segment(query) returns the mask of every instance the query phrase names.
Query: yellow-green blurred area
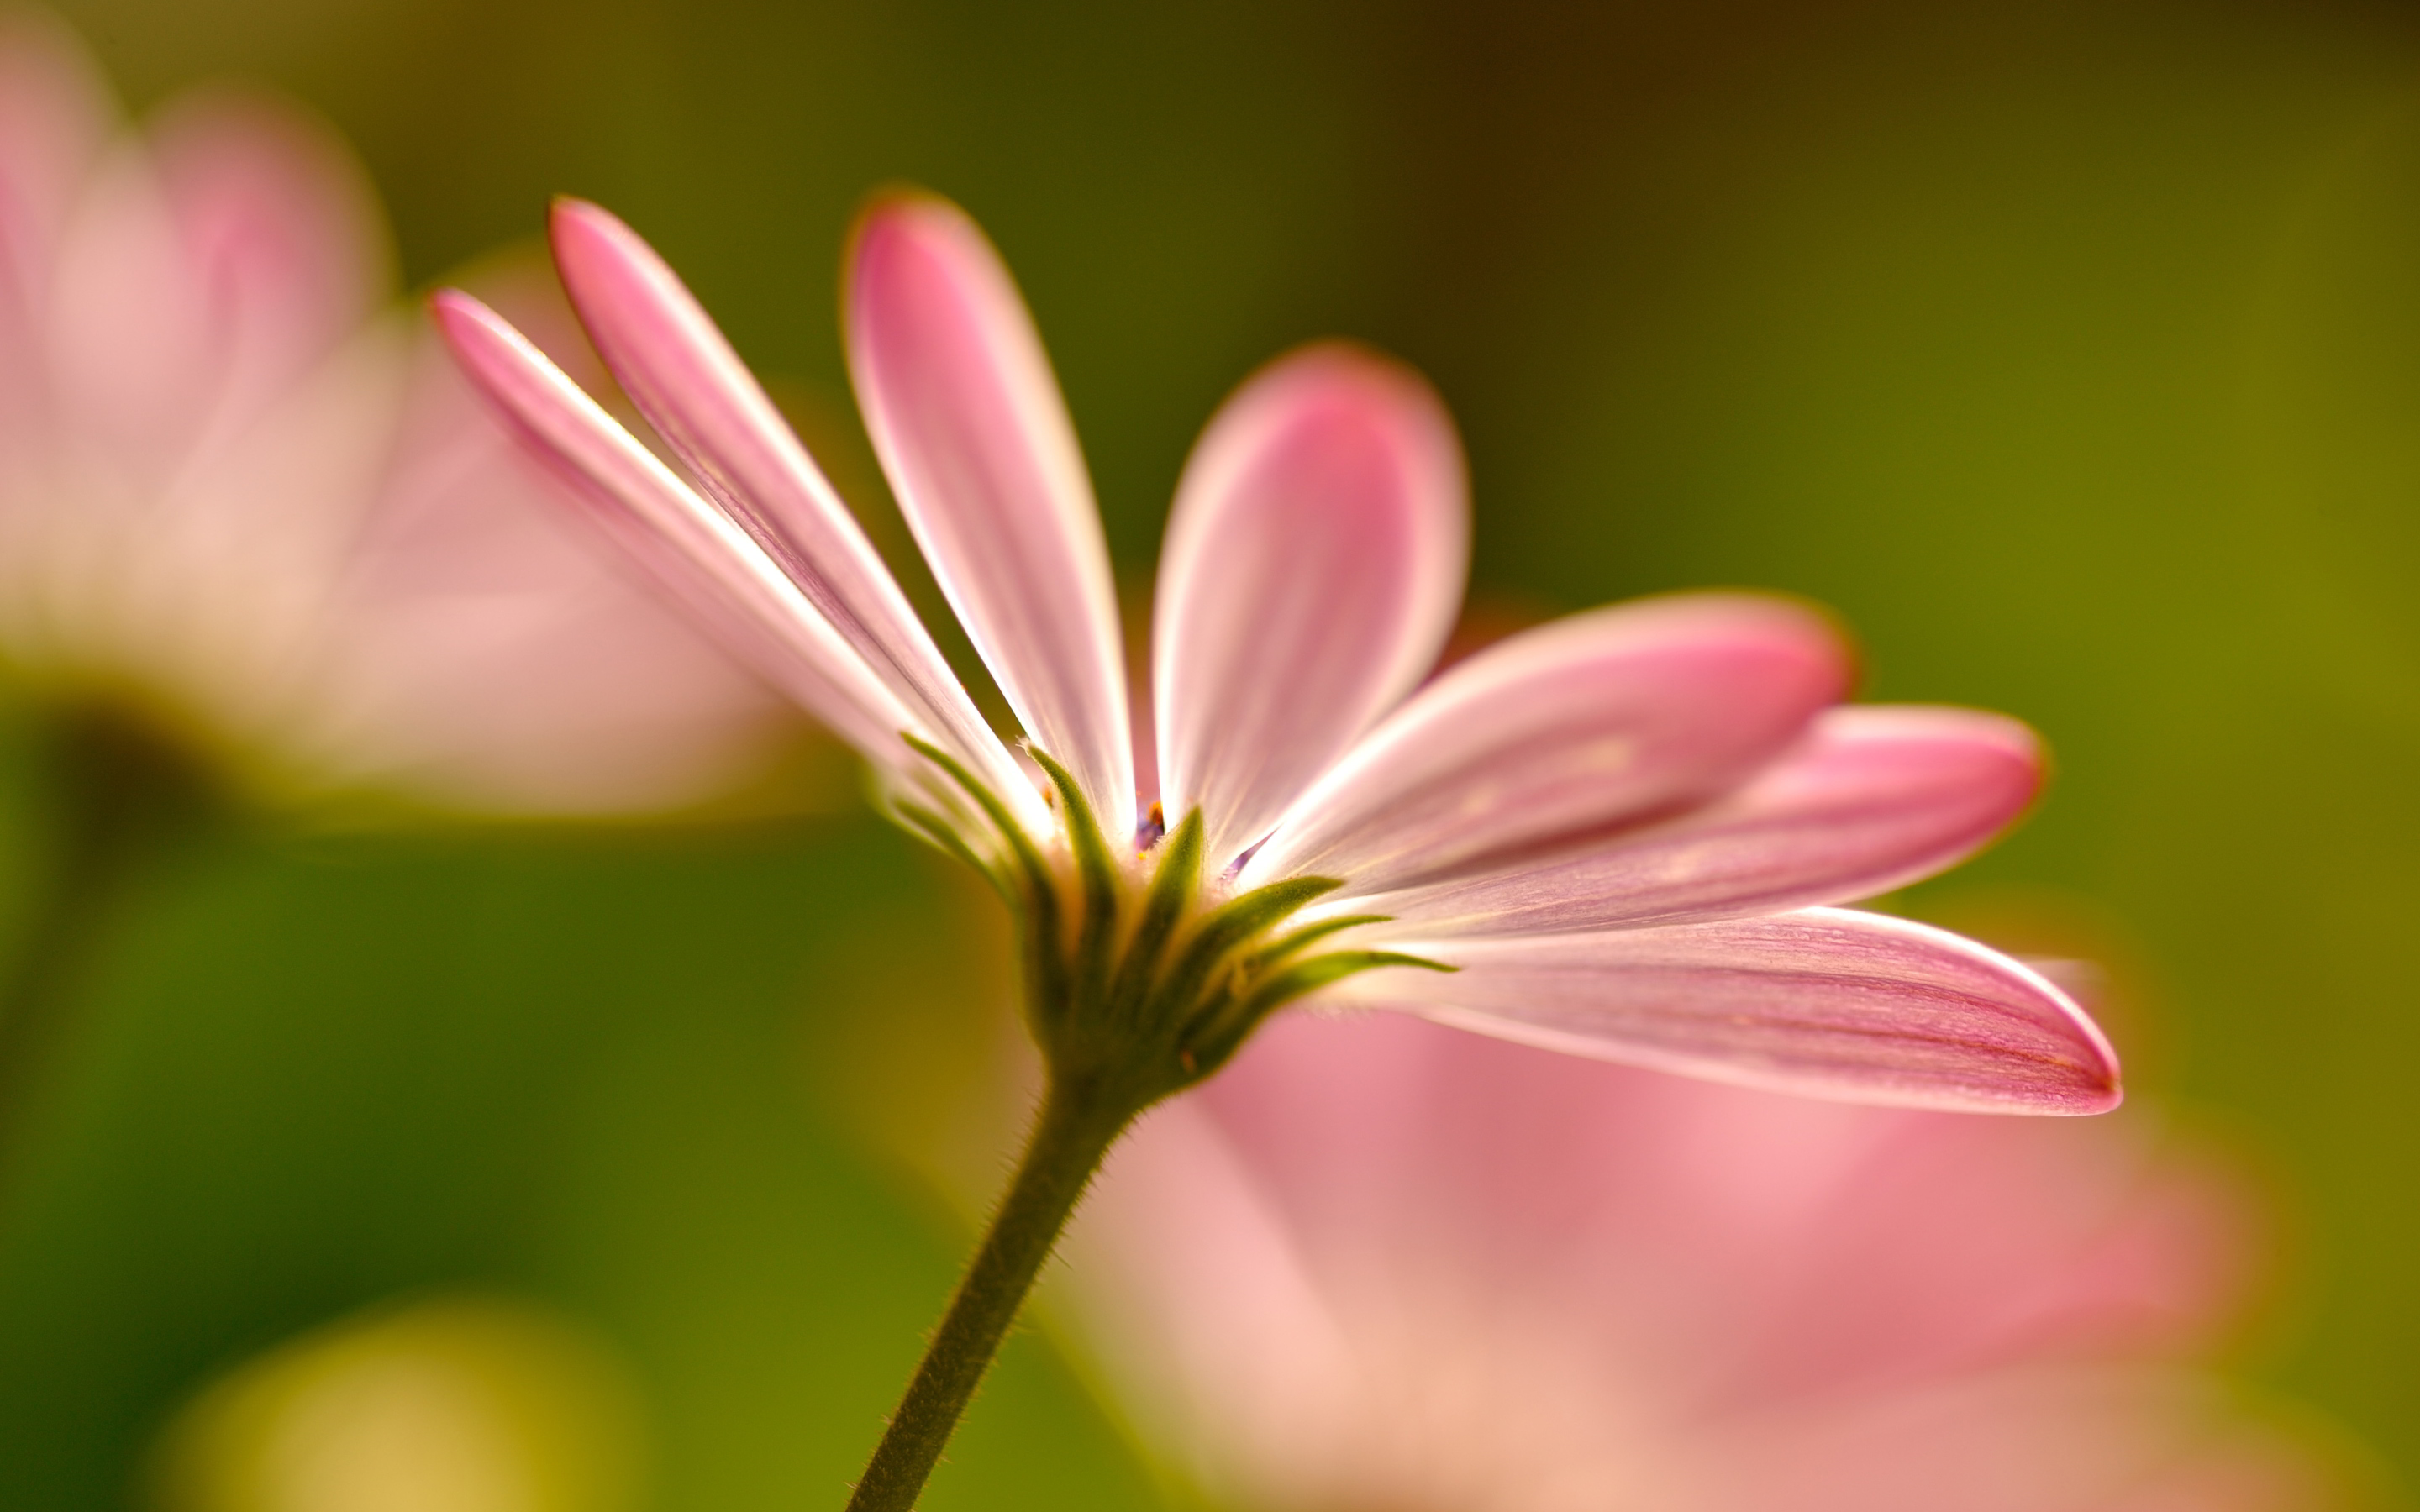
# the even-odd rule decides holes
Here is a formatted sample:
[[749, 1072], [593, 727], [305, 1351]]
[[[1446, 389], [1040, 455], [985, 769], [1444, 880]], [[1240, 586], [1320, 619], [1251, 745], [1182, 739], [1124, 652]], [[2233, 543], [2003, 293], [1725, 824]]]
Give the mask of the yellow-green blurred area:
[[[1870, 696], [2006, 708], [2046, 733], [2060, 771], [2028, 827], [1905, 905], [1942, 919], [2016, 912], [2082, 921], [2138, 980], [2118, 1029], [2136, 1090], [2226, 1140], [2266, 1175], [2282, 1217], [2276, 1296], [2232, 1357], [2246, 1378], [2307, 1402], [2420, 1479], [2420, 12], [2326, 0], [1126, 5], [618, 0], [86, 0], [65, 8], [135, 106], [225, 74], [274, 85], [325, 113], [359, 147], [387, 200], [413, 284], [536, 231], [553, 192], [607, 203], [678, 266], [752, 362], [814, 406], [847, 414], [832, 291], [847, 218], [869, 188], [906, 178], [958, 198], [997, 239], [1036, 311], [1090, 455], [1121, 572], [1146, 579], [1172, 481], [1201, 420], [1257, 362], [1298, 339], [1342, 332], [1399, 352], [1432, 375], [1465, 427], [1476, 486], [1477, 593], [1529, 612], [1707, 583], [1781, 587], [1837, 606], [1868, 650]], [[983, 992], [984, 945], [939, 866], [870, 816], [758, 824], [304, 837], [240, 823], [202, 831], [118, 909], [19, 1146], [0, 1222], [0, 1504], [16, 1511], [407, 1506], [313, 1490], [290, 1414], [456, 1482], [447, 1505], [709, 1510], [838, 1504], [951, 1280], [959, 1236], [945, 1210], [874, 1153], [868, 1103], [915, 1103], [919, 1061], [865, 1023], [937, 1024], [926, 999]], [[934, 1508], [1156, 1507], [1168, 1495], [1039, 1335], [1020, 1337], [927, 1501]], [[16, 868], [42, 812], [26, 731], [10, 727], [4, 858]], [[940, 1119], [969, 1051], [935, 1028], [924, 1097]]]

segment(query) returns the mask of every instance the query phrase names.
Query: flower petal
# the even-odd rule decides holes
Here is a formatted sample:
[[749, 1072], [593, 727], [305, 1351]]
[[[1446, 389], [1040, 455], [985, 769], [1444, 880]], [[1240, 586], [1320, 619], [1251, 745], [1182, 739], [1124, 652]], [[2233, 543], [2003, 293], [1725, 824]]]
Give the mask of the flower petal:
[[949, 733], [952, 749], [983, 755], [976, 769], [1002, 790], [1031, 786], [976, 709], [864, 533], [721, 332], [667, 264], [622, 222], [593, 203], [558, 200], [551, 221], [556, 266], [588, 332], [622, 387], [718, 503], [756, 541], [905, 706], [919, 711], [923, 727]]
[[1536, 863], [1492, 869], [1373, 898], [1354, 887], [1329, 907], [1390, 915], [1419, 933], [1543, 933], [1693, 922], [1869, 898], [1947, 869], [1983, 846], [2022, 812], [2040, 788], [2040, 749], [2029, 729], [2004, 717], [1960, 709], [1852, 705], [1824, 712], [1807, 744], [1730, 796], [1676, 819]]
[[2120, 1099], [2116, 1054], [2084, 1011], [2048, 980], [2013, 960], [1949, 933], [1892, 917], [1846, 910], [1813, 909], [1756, 918], [1670, 928], [1537, 937], [1450, 940], [1411, 949], [1460, 969], [1450, 974], [1394, 968], [1346, 980], [1329, 996], [1408, 1011], [1479, 1032], [1581, 1055], [1806, 1095], [1945, 1110], [2086, 1114], [2113, 1108]]
[[1512, 857], [1723, 793], [1786, 748], [1847, 684], [1848, 659], [1832, 627], [1816, 614], [1782, 600], [1710, 594], [1651, 601], [1576, 615], [1518, 635], [1454, 667], [1388, 717], [1295, 804], [1242, 873], [1246, 885], [1305, 872], [1344, 878], [1358, 896], [1405, 887]]
[[279, 394], [347, 338], [389, 293], [392, 275], [387, 236], [375, 193], [343, 142], [287, 109], [237, 95], [218, 94], [180, 101], [152, 127], [152, 148], [196, 297], [207, 302], [218, 353], [209, 382], [225, 390]]
[[1009, 276], [979, 229], [954, 207], [932, 197], [888, 200], [865, 215], [852, 245], [845, 307], [853, 380], [872, 439], [901, 506], [939, 583], [1031, 738], [1069, 769], [1109, 829], [1120, 832], [1134, 820], [1135, 789], [1121, 639], [1108, 557], [1083, 460], [1038, 337]]
[[1202, 808], [1207, 855], [1231, 857], [1265, 835], [1286, 807], [1430, 668], [1452, 625], [1467, 565], [1467, 500], [1463, 463], [1450, 421], [1429, 386], [1407, 368], [1345, 346], [1321, 345], [1281, 359], [1246, 382], [1206, 428], [1182, 480], [1163, 548], [1156, 609], [1154, 671], [1162, 799], [1171, 816]]
[[81, 44], [61, 23], [36, 10], [14, 9], [0, 18], [0, 440], [15, 441], [14, 426], [47, 430], [48, 378], [42, 370], [41, 307], [50, 295], [60, 242], [85, 181], [110, 133], [114, 110], [108, 92]]
[[470, 378], [539, 453], [575, 484], [610, 532], [679, 595], [708, 615], [761, 671], [885, 769], [900, 771], [914, 760], [898, 738], [903, 729], [936, 738], [890, 691], [766, 553], [726, 516], [701, 498], [501, 317], [469, 296], [447, 289], [431, 301], [439, 328]]
[[352, 332], [383, 290], [385, 270], [374, 201], [340, 144], [280, 111], [225, 97], [175, 106], [158, 127], [156, 146], [123, 139], [95, 166], [55, 248], [54, 277], [43, 301], [46, 347], [57, 407], [48, 418], [60, 440], [91, 446], [90, 463], [142, 498], [170, 486], [206, 447], [224, 442], [274, 407]]

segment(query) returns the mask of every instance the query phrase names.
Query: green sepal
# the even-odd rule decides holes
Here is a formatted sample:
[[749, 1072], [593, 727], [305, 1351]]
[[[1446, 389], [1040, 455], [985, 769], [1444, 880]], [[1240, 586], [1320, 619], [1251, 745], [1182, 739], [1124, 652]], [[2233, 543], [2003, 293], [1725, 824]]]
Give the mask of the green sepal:
[[1461, 968], [1405, 953], [1373, 949], [1334, 952], [1302, 961], [1269, 977], [1208, 1024], [1187, 1047], [1189, 1066], [1198, 1081], [1220, 1070], [1263, 1021], [1279, 1009], [1315, 990], [1364, 971], [1388, 966], [1406, 966], [1450, 973]]
[[954, 825], [933, 810], [905, 798], [893, 797], [889, 806], [909, 827], [980, 873], [1014, 911], [1023, 903], [1010, 880], [995, 866], [978, 855]]
[[1316, 877], [1284, 878], [1231, 899], [1204, 915], [1154, 996], [1178, 1011], [1189, 1013], [1216, 966], [1234, 949], [1323, 895], [1342, 885], [1339, 880]]
[[907, 744], [947, 774], [973, 800], [997, 829], [1023, 874], [1025, 895], [1012, 903], [1013, 911], [1022, 912], [1028, 933], [1026, 964], [1034, 980], [1027, 1001], [1036, 1009], [1067, 1002], [1060, 944], [1061, 933], [1059, 902], [1047, 863], [1026, 831], [997, 795], [953, 756], [905, 730], [900, 733]]
[[1029, 835], [994, 793], [945, 750], [904, 730], [901, 737], [912, 748], [940, 768], [974, 801], [1008, 844], [1032, 887], [1047, 892], [1049, 880], [1047, 863]]
[[1022, 748], [1040, 765], [1058, 792], [1066, 814], [1072, 847], [1087, 889], [1106, 898], [1114, 885], [1115, 866], [1104, 836], [1087, 800], [1069, 772], [1047, 753], [1029, 742]]
[[1107, 978], [1116, 933], [1118, 902], [1116, 867], [1091, 805], [1063, 765], [1029, 742], [1024, 748], [1048, 777], [1059, 795], [1082, 891], [1082, 915], [1077, 945], [1076, 991], [1088, 997], [1097, 997]]
[[1161, 856], [1109, 996], [1113, 1019], [1131, 1023], [1147, 994], [1161, 955], [1200, 885], [1203, 844], [1203, 825], [1200, 810], [1194, 810], [1162, 841]]
[[1393, 922], [1393, 916], [1373, 915], [1342, 916], [1314, 922], [1282, 935], [1247, 959], [1247, 969], [1255, 973], [1272, 968], [1320, 940], [1358, 926]]
[[1249, 1002], [1264, 1013], [1311, 992], [1363, 971], [1385, 966], [1405, 966], [1450, 974], [1459, 972], [1459, 967], [1407, 953], [1379, 949], [1337, 951], [1305, 960], [1277, 973], [1255, 989]]
[[1451, 972], [1453, 967], [1406, 952], [1374, 949], [1305, 953], [1352, 928], [1389, 921], [1386, 915], [1354, 915], [1324, 919], [1269, 937], [1288, 918], [1343, 884], [1325, 877], [1287, 877], [1203, 908], [1204, 822], [1198, 808], [1158, 840], [1156, 865], [1139, 892], [1069, 771], [1045, 751], [1025, 748], [1052, 785], [1075, 873], [1055, 864], [995, 794], [947, 752], [904, 731], [903, 739], [950, 779], [998, 833], [1001, 848], [987, 857], [979, 836], [937, 809], [894, 795], [889, 807], [906, 825], [973, 867], [999, 890], [1022, 926], [1028, 1018], [1057, 1082], [1120, 1089], [1101, 1094], [1132, 1113], [1219, 1070], [1269, 1014], [1302, 996], [1359, 972], [1391, 965]]

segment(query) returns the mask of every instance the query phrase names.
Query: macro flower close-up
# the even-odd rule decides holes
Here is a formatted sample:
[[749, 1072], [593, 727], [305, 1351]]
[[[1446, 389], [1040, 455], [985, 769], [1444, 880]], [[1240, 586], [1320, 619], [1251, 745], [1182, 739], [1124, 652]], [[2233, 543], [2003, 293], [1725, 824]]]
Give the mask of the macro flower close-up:
[[553, 237], [565, 283], [605, 361], [690, 474], [675, 474], [484, 305], [443, 294], [437, 315], [472, 374], [660, 570], [721, 612], [775, 677], [869, 758], [903, 820], [976, 864], [1026, 910], [1038, 1038], [1137, 1032], [1156, 1039], [1147, 1101], [1216, 1070], [1270, 1010], [1328, 985], [1485, 1032], [1781, 1088], [1948, 1107], [2094, 1113], [2116, 1103], [2116, 1058], [2079, 1008], [2018, 962], [1919, 924], [1827, 906], [1876, 895], [1955, 864], [2020, 814], [2040, 779], [2034, 738], [2012, 720], [1954, 709], [1844, 706], [1850, 656], [1824, 618], [1782, 600], [1694, 594], [1594, 612], [1512, 636], [1416, 691], [1454, 623], [1468, 548], [1463, 470], [1450, 421], [1415, 375], [1352, 347], [1307, 347], [1249, 379], [1209, 425], [1180, 483], [1156, 590], [1150, 715], [1159, 771], [1139, 791], [1111, 579], [1079, 453], [1031, 322], [986, 241], [954, 208], [910, 198], [876, 206], [859, 228], [845, 300], [853, 370], [877, 453], [935, 572], [1051, 778], [1037, 784], [984, 722], [834, 491], [675, 274], [615, 218], [579, 201], [556, 208]]
[[1047, 1079], [1019, 1169], [850, 1505], [863, 1512], [912, 1504], [1092, 1173], [1137, 1113], [1217, 1073], [1274, 1011], [1304, 998], [1404, 1009], [1489, 1034], [1781, 1089], [1979, 1112], [2102, 1113], [2118, 1102], [2116, 1057], [2086, 1013], [2044, 977], [1984, 947], [1926, 925], [1827, 905], [1877, 894], [1950, 866], [1998, 833], [2035, 795], [2039, 760], [2030, 732], [1999, 717], [1946, 709], [1841, 706], [1849, 658], [1825, 620], [1779, 600], [1698, 594], [1598, 611], [1513, 636], [1411, 692], [1452, 627], [1469, 535], [1459, 445], [1427, 385], [1381, 357], [1313, 346], [1263, 369], [1213, 419], [1180, 481], [1156, 596], [1150, 717], [1157, 781], [1140, 792], [1111, 577], [1079, 451], [1030, 316], [986, 239], [951, 205], [896, 197], [871, 208], [857, 229], [844, 301], [853, 374], [874, 444], [933, 572], [1023, 726], [1035, 782], [980, 716], [837, 494], [678, 277], [618, 219], [583, 201], [555, 207], [556, 264], [600, 356], [689, 473], [675, 472], [488, 307], [457, 291], [438, 295], [434, 314], [470, 373], [535, 445], [598, 504], [603, 524], [869, 760], [892, 814], [987, 877], [1018, 919], [1026, 1018]]
[[2420, 909], [2420, 16], [2383, 0], [1738, 4], [1305, 0], [1116, 10], [1074, 0], [47, 0], [0, 12], [0, 1510], [91, 1512], [2409, 1512], [2420, 1479], [2420, 1120], [2406, 920]]

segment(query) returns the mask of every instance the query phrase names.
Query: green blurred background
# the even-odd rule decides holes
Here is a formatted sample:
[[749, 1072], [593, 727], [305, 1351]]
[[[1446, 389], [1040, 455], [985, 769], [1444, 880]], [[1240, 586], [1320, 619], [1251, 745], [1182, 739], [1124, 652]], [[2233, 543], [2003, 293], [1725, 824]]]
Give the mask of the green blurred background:
[[[2420, 931], [2420, 14], [2322, 0], [1374, 4], [778, 4], [736, 0], [81, 0], [65, 8], [135, 106], [223, 74], [277, 85], [321, 110], [356, 142], [388, 201], [413, 285], [537, 229], [550, 193], [597, 197], [649, 236], [803, 410], [846, 416], [832, 293], [843, 229], [869, 187], [907, 178], [955, 196], [986, 224], [1026, 286], [1088, 447], [1122, 572], [1147, 576], [1171, 485], [1194, 431], [1227, 387], [1285, 344], [1339, 332], [1396, 350], [1431, 373], [1464, 424], [1476, 475], [1479, 591], [1527, 612], [1706, 583], [1780, 586], [1838, 606], [1869, 648], [1871, 695], [2005, 707], [2045, 731], [2062, 764], [2050, 802], [2000, 851], [1909, 900], [1918, 913], [2052, 917], [2130, 964], [2136, 1001], [2119, 1029], [2139, 1089], [2231, 1142], [2266, 1174], [2285, 1219], [2276, 1300], [2238, 1348], [2244, 1374], [2312, 1403], [2420, 1479], [2420, 989], [2410, 964]], [[656, 1422], [658, 1504], [676, 1510], [829, 1504], [854, 1471], [954, 1268], [952, 1220], [870, 1151], [847, 1067], [860, 1021], [923, 993], [983, 990], [963, 895], [905, 841], [865, 817], [738, 826], [317, 839], [240, 825], [204, 834], [126, 904], [23, 1149], [0, 1247], [0, 1505], [34, 1512], [128, 1504], [160, 1426], [204, 1381], [258, 1350], [371, 1304], [467, 1288], [539, 1299], [614, 1341]], [[1166, 1497], [1065, 1367], [1027, 1336], [941, 1474], [934, 1507], [1152, 1507]], [[5, 840], [39, 830], [23, 731], [9, 731]]]

